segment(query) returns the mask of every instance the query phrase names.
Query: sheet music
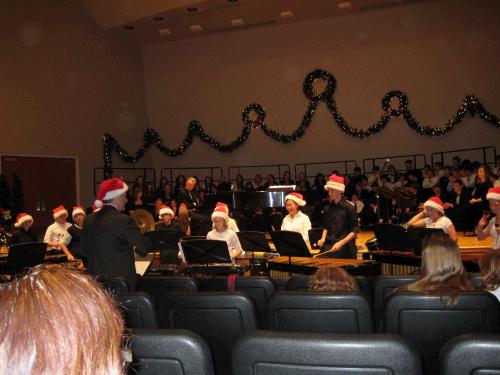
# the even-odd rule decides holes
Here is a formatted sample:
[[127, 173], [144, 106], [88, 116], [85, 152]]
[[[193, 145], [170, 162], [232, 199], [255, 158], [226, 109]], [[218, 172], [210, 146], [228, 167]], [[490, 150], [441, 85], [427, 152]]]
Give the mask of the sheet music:
[[149, 266], [154, 258], [154, 255], [150, 254], [149, 254], [144, 257], [135, 256], [135, 265], [136, 273], [141, 274], [139, 275], [143, 276], [149, 267]]

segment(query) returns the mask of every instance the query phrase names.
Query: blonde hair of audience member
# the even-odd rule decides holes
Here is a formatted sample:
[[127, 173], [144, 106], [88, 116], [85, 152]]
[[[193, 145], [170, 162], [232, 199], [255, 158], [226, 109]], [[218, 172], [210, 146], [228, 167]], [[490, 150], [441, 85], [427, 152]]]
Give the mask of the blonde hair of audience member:
[[397, 288], [397, 291], [405, 291], [423, 293], [431, 295], [445, 295], [449, 297], [447, 303], [449, 305], [455, 303], [459, 292], [464, 292], [473, 290], [463, 266], [460, 250], [456, 242], [444, 233], [437, 233], [430, 236], [425, 242], [422, 254], [422, 262], [419, 279], [414, 283]]
[[356, 280], [343, 269], [335, 266], [322, 266], [317, 271], [310, 279], [309, 286], [309, 290], [319, 292], [354, 292], [359, 290]]
[[123, 319], [115, 302], [91, 277], [64, 265], [41, 265], [33, 269], [25, 276], [0, 287], [0, 364], [0, 375], [4, 374], [97, 375], [119, 375], [124, 374], [123, 362], [121, 356], [121, 346], [124, 329]]
[[500, 251], [492, 251], [492, 252], [480, 258], [479, 262], [480, 268], [480, 283], [479, 288], [482, 290], [493, 291], [500, 288]]

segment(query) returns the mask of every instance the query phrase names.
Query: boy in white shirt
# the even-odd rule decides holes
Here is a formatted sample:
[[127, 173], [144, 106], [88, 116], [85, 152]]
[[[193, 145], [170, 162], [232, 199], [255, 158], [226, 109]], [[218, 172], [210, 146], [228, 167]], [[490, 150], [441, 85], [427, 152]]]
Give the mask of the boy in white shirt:
[[58, 247], [54, 245], [50, 245], [50, 243], [63, 243], [67, 246], [71, 240], [71, 236], [67, 231], [71, 224], [66, 221], [68, 216], [68, 211], [61, 205], [53, 209], [53, 217], [55, 222], [48, 227], [45, 234], [44, 238], [44, 242], [49, 244], [49, 246], [54, 247]]
[[239, 240], [235, 232], [228, 228], [229, 217], [226, 211], [226, 208], [222, 206], [217, 206], [214, 210], [211, 217], [213, 222], [214, 229], [207, 234], [207, 239], [212, 240], [219, 240], [226, 241], [229, 251], [230, 258], [233, 259], [245, 254], [242, 248]]

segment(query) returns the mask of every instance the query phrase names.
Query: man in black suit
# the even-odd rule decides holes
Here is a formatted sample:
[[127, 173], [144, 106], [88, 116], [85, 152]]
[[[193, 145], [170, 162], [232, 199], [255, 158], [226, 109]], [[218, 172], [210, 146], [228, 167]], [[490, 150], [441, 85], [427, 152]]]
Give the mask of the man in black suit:
[[130, 217], [120, 212], [124, 209], [127, 201], [126, 194], [129, 188], [120, 178], [111, 178], [101, 183], [95, 205], [102, 208], [98, 211], [88, 216], [83, 225], [81, 241], [81, 253], [88, 258], [88, 272], [94, 275], [105, 275], [109, 277], [123, 277], [129, 285], [130, 289], [134, 290], [137, 282], [134, 255], [134, 249], [140, 256], [146, 256], [151, 247], [151, 242], [141, 234], [136, 225]]
[[191, 235], [200, 236], [206, 236], [211, 229], [212, 224], [209, 216], [196, 212], [196, 211], [201, 205], [199, 197], [199, 191], [196, 189], [197, 181], [194, 177], [189, 177], [187, 180], [184, 188], [180, 189], [177, 199], [177, 203], [179, 208], [179, 220], [184, 220], [184, 206], [189, 212], [189, 216], [191, 224], [190, 226], [191, 230]]
[[448, 216], [453, 223], [457, 231], [464, 231], [472, 228], [467, 228], [466, 211], [469, 206], [470, 195], [464, 187], [464, 185], [461, 179], [456, 179], [453, 183], [453, 191], [451, 192], [449, 201], [446, 203], [444, 205], [446, 216]]

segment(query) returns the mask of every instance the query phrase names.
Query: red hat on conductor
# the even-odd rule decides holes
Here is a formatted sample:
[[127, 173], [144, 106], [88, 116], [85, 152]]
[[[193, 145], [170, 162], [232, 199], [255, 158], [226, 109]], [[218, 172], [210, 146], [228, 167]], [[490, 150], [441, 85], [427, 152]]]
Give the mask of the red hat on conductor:
[[101, 182], [97, 196], [97, 198], [94, 203], [96, 207], [101, 208], [103, 205], [103, 201], [110, 200], [115, 198], [119, 196], [128, 191], [128, 185], [122, 180], [118, 178], [110, 178], [112, 179], [105, 180]]

